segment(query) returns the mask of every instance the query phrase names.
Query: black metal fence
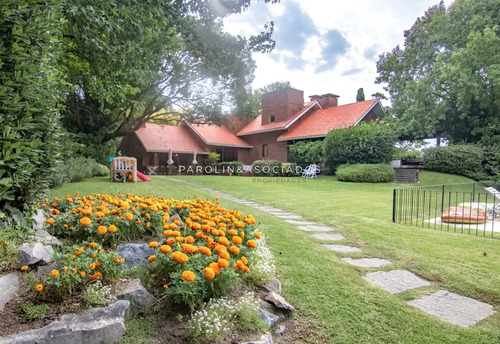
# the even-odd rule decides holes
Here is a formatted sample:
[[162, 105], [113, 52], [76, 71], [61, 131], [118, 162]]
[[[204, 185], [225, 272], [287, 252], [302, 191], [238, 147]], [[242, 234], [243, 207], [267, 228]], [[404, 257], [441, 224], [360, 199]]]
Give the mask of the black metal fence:
[[[393, 194], [393, 222], [430, 228], [446, 231], [456, 232], [500, 239], [500, 199], [484, 188], [491, 187], [500, 190], [500, 182], [480, 182], [467, 184], [455, 184], [394, 189]], [[456, 212], [449, 216], [449, 211]]]

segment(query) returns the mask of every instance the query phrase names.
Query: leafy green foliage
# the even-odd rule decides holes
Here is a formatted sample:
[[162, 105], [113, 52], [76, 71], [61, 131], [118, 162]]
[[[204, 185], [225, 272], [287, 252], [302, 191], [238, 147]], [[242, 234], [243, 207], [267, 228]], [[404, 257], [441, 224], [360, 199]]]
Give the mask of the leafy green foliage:
[[359, 164], [351, 165], [345, 164], [347, 165], [340, 165], [336, 172], [337, 179], [340, 181], [351, 182], [377, 183], [386, 182], [390, 182], [394, 181], [394, 170], [391, 166], [383, 164]]
[[21, 306], [21, 308], [24, 314], [25, 319], [29, 321], [41, 320], [44, 319], [46, 313], [49, 309], [49, 306], [46, 304], [37, 305], [29, 304], [25, 304]]
[[230, 170], [233, 175], [237, 175], [239, 176], [243, 174], [243, 163], [238, 161], [233, 161], [231, 162], [222, 162], [217, 164], [220, 170], [223, 170], [227, 172]]
[[463, 142], [479, 142], [484, 136], [500, 135], [498, 116], [500, 108], [500, 95], [499, 91], [500, 77], [498, 62], [500, 55], [500, 37], [497, 25], [500, 17], [500, 3], [495, 0], [476, 1], [472, 0], [455, 1], [448, 10], [443, 2], [428, 9], [404, 34], [406, 39], [404, 48], [396, 47], [390, 52], [381, 55], [377, 65], [379, 75], [377, 79], [377, 83], [387, 83], [386, 89], [390, 94], [399, 135], [404, 138], [422, 138], [440, 136], [448, 138], [452, 143]]
[[298, 142], [289, 146], [289, 152], [290, 160], [294, 162], [299, 166], [303, 168], [311, 164], [318, 164], [322, 161], [323, 157], [323, 141], [315, 141], [311, 142], [303, 141]]
[[425, 150], [423, 155], [425, 168], [434, 171], [466, 176], [475, 179], [484, 179], [486, 176], [482, 167], [483, 153], [481, 147], [474, 145], [456, 145], [452, 146], [430, 148]]
[[369, 163], [367, 164], [386, 163], [392, 159], [396, 137], [389, 128], [377, 123], [361, 123], [358, 125], [343, 129], [335, 130], [331, 131], [325, 138], [323, 151], [326, 167], [329, 169], [330, 173], [334, 173], [337, 167], [342, 164]]
[[101, 164], [98, 164], [94, 159], [81, 157], [75, 157], [62, 162], [53, 168], [53, 173], [48, 178], [51, 188], [71, 182], [77, 182], [95, 176], [105, 176], [109, 175], [109, 168]]
[[365, 97], [363, 88], [359, 88], [357, 92], [356, 98], [356, 102], [365, 101]]
[[280, 176], [281, 174], [281, 162], [276, 160], [258, 160], [253, 162], [252, 167], [252, 172], [254, 176], [265, 176], [269, 177]]
[[[0, 167], [0, 214], [7, 212], [9, 216], [0, 216], [0, 221], [8, 221], [8, 217], [13, 216], [18, 213], [30, 210], [36, 200], [48, 187], [44, 179], [57, 159], [57, 140], [59, 130], [57, 104], [59, 98], [58, 85], [58, 74], [54, 64], [59, 53], [61, 14], [61, 0], [35, 0], [28, 3], [7, 0], [2, 2], [2, 10], [0, 16]], [[14, 221], [18, 227], [23, 221]]]
[[241, 108], [247, 99], [255, 65], [250, 54], [254, 51], [268, 52], [275, 46], [270, 37], [274, 26], [269, 22], [260, 34], [251, 37], [233, 36], [224, 31], [222, 18], [233, 13], [238, 13], [250, 6], [250, 0], [226, 2], [217, 7], [206, 1], [124, 0], [117, 6], [114, 2], [71, 0], [65, 2], [64, 55], [59, 64], [71, 89], [66, 96], [66, 110], [63, 114], [65, 127], [71, 132], [78, 133], [80, 141], [85, 144], [100, 144], [125, 135], [139, 128], [144, 122], [169, 117], [180, 117], [190, 120], [201, 117], [216, 122], [222, 120], [222, 107], [229, 101]]

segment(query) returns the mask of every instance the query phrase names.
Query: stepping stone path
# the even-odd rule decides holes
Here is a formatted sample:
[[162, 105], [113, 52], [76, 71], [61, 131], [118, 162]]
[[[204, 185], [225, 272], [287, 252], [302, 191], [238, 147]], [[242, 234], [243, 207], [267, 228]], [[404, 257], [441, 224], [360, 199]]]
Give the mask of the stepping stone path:
[[381, 267], [392, 263], [388, 260], [387, 259], [373, 258], [363, 258], [357, 259], [347, 258], [343, 258], [341, 259], [349, 264], [359, 267], [367, 267], [365, 268], [374, 267]]
[[316, 239], [321, 240], [328, 240], [337, 241], [346, 239], [341, 235], [339, 234], [328, 234], [325, 233], [321, 234], [316, 234], [310, 235]]
[[408, 290], [424, 286], [428, 286], [432, 284], [425, 280], [420, 278], [414, 274], [408, 271], [404, 270], [395, 270], [387, 272], [380, 271], [369, 273], [364, 278], [376, 286], [392, 294], [396, 294]]
[[341, 245], [331, 245], [323, 244], [324, 247], [333, 251], [338, 252], [350, 253], [351, 252], [361, 252], [361, 249], [356, 247]]
[[[447, 291], [441, 290], [431, 295], [407, 302], [408, 304], [416, 307], [427, 313], [437, 317], [442, 320], [465, 327], [474, 325], [478, 322], [492, 315], [494, 311], [491, 305]], [[279, 218], [292, 225], [296, 225], [299, 229], [309, 232], [326, 232], [335, 230], [329, 227], [317, 225], [313, 222], [301, 220], [301, 216], [286, 212], [274, 207], [262, 205], [255, 202], [237, 198], [223, 192], [209, 188], [203, 185], [172, 178], [167, 179], [177, 182], [185, 183], [218, 196], [256, 209]], [[407, 290], [431, 285], [431, 283], [406, 270], [394, 270], [387, 272], [379, 271], [366, 274], [363, 278], [378, 287], [392, 294], [397, 294]], [[390, 260], [377, 258], [363, 258], [359, 259], [347, 258], [341, 258], [347, 263], [359, 267], [368, 267], [377, 268], [391, 264]], [[360, 248], [350, 246], [322, 244], [326, 248], [336, 252], [362, 252]], [[310, 235], [316, 239], [337, 241], [346, 239], [339, 234], [322, 233]]]
[[418, 308], [427, 313], [435, 316], [445, 321], [458, 325], [466, 327], [474, 325], [478, 322], [490, 316], [494, 313], [491, 305], [444, 290], [440, 290], [434, 294], [410, 301], [407, 303]]

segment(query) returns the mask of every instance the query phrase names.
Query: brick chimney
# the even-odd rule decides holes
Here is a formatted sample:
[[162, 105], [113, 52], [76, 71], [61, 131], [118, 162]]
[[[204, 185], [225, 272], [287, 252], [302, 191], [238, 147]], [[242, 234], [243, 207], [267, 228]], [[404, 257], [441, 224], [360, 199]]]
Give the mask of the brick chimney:
[[285, 89], [272, 92], [262, 95], [262, 115], [261, 120], [263, 125], [275, 122], [279, 122], [286, 121], [300, 110], [303, 106], [304, 101], [303, 96], [303, 91], [290, 88]]
[[338, 106], [338, 100], [339, 96], [334, 94], [328, 93], [327, 94], [321, 95], [313, 95], [308, 97], [312, 100], [310, 101], [317, 100], [320, 105], [323, 109], [332, 107], [337, 106]]

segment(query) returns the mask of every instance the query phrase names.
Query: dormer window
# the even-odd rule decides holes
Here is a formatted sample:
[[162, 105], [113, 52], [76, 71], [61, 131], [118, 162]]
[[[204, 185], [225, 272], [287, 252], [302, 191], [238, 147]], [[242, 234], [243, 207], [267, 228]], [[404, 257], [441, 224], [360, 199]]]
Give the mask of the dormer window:
[[276, 116], [272, 115], [270, 117], [270, 123], [274, 123], [275, 121], [275, 117]]

